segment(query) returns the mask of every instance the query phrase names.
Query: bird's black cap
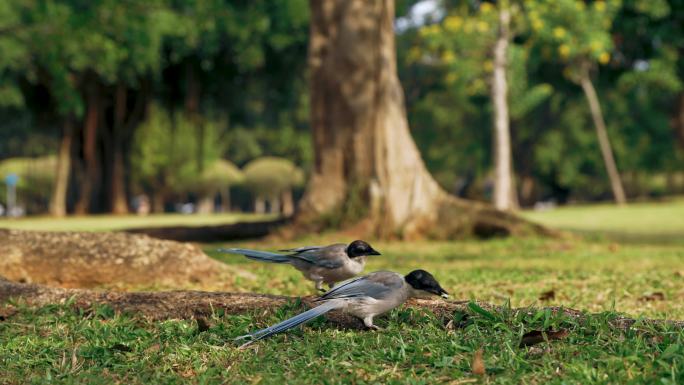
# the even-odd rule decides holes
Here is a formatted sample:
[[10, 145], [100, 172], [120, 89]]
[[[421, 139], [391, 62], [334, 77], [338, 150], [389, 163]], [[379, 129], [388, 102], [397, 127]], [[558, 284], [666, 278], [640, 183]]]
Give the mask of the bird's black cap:
[[424, 270], [414, 270], [405, 276], [405, 280], [413, 289], [420, 290], [447, 298], [448, 294], [440, 285], [433, 276], [433, 275], [428, 272]]
[[356, 240], [349, 244], [346, 250], [347, 255], [351, 258], [374, 255], [382, 255], [378, 251], [374, 250], [367, 242], [360, 240]]

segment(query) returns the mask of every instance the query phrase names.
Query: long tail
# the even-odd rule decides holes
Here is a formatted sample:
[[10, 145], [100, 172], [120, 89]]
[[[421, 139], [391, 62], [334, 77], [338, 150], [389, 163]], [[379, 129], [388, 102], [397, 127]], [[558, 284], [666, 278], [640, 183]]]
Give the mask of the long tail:
[[234, 340], [251, 339], [239, 347], [244, 347], [252, 343], [269, 337], [296, 327], [328, 312], [342, 306], [342, 304], [338, 301], [329, 301], [291, 318], [269, 327], [243, 336], [238, 337]]
[[222, 248], [217, 250], [226, 253], [236, 254], [243, 255], [250, 259], [259, 261], [263, 262], [276, 263], [288, 263], [292, 260], [286, 255], [276, 253], [253, 250], [248, 249], [232, 248], [226, 249]]

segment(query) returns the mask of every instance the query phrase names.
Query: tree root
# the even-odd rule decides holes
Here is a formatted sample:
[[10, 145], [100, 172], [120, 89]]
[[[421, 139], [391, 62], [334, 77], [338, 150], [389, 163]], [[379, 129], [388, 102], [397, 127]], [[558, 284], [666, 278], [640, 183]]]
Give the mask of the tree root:
[[[51, 304], [63, 304], [68, 303], [79, 309], [89, 309], [95, 305], [105, 305], [111, 307], [115, 312], [139, 315], [153, 320], [174, 319], [197, 319], [210, 316], [215, 311], [222, 310], [228, 314], [238, 314], [258, 310], [274, 309], [299, 300], [293, 297], [247, 293], [233, 293], [189, 291], [143, 292], [101, 292], [79, 289], [53, 288], [41, 285], [17, 283], [0, 278], [0, 305], [12, 300], [35, 308]], [[468, 301], [453, 301], [414, 299], [408, 302], [408, 306], [430, 310], [435, 314], [446, 319], [451, 319], [456, 311], [468, 311]], [[340, 327], [355, 329], [364, 329], [363, 323], [351, 316], [337, 312], [333, 312], [328, 315], [328, 319]], [[636, 320], [628, 317], [616, 317], [611, 322], [614, 327], [625, 330], [633, 326]], [[577, 310], [555, 307], [551, 307], [551, 312], [561, 312], [570, 317], [581, 319], [587, 315]], [[684, 329], [684, 321], [646, 320], [639, 321], [651, 324], [667, 324]], [[314, 297], [304, 297], [300, 299], [307, 308], [313, 306]], [[478, 303], [483, 309], [498, 309], [494, 305]], [[6, 318], [8, 313], [5, 305], [5, 311], [0, 311], [0, 318]], [[521, 308], [514, 310], [528, 312], [536, 309]]]
[[468, 236], [474, 236], [478, 238], [485, 238], [516, 236], [535, 236], [558, 237], [563, 235], [561, 231], [554, 230], [525, 219], [513, 213], [497, 210], [489, 204], [465, 200], [451, 196], [448, 196], [440, 201], [436, 223], [429, 227], [432, 238], [445, 239], [450, 239]]

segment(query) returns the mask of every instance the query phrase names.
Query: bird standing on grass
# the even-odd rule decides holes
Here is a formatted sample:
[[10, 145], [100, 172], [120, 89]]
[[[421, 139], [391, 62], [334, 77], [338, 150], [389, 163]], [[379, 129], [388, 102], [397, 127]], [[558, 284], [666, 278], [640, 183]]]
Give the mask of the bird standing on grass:
[[284, 254], [237, 248], [218, 249], [223, 252], [243, 255], [250, 259], [272, 263], [288, 263], [303, 273], [306, 278], [315, 282], [316, 289], [323, 291], [323, 282], [331, 287], [336, 283], [354, 277], [362, 272], [365, 266], [367, 256], [381, 255], [366, 242], [361, 240], [356, 240], [348, 245], [340, 243], [327, 246], [309, 246], [292, 249], [280, 250], [288, 253]]
[[240, 347], [246, 346], [254, 342], [288, 330], [311, 320], [332, 310], [340, 310], [353, 315], [362, 320], [365, 326], [372, 329], [380, 329], [373, 324], [373, 317], [387, 312], [401, 305], [411, 297], [420, 297], [426, 294], [433, 294], [448, 298], [448, 294], [429, 272], [422, 270], [415, 270], [405, 276], [389, 271], [379, 271], [342, 283], [328, 291], [316, 300], [320, 305], [289, 319], [267, 328], [236, 338], [236, 340], [251, 339]]

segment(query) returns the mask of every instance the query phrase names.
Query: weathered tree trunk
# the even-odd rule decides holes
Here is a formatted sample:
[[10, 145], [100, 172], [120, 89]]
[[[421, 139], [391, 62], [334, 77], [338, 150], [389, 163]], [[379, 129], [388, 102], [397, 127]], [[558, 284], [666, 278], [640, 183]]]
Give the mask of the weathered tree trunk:
[[214, 195], [212, 194], [208, 194], [203, 196], [199, 199], [199, 200], [197, 204], [197, 213], [200, 214], [206, 214], [213, 213], [214, 211]]
[[500, 3], [498, 37], [494, 47], [494, 63], [492, 87], [491, 91], [494, 110], [495, 141], [494, 150], [495, 172], [494, 195], [494, 206], [500, 210], [511, 210], [515, 207], [514, 202], [515, 195], [513, 189], [511, 141], [510, 136], [510, 123], [508, 109], [508, 86], [506, 77], [507, 71], [507, 58], [510, 35], [509, 31], [510, 13], [506, 3]]
[[675, 135], [681, 148], [684, 149], [684, 91], [678, 95], [675, 108], [675, 112], [672, 121], [672, 126], [674, 130]]
[[87, 111], [84, 124], [83, 137], [83, 158], [85, 169], [84, 177], [80, 184], [80, 190], [79, 197], [74, 210], [77, 215], [83, 215], [89, 213], [94, 185], [97, 180], [99, 165], [97, 157], [96, 144], [100, 113], [100, 109], [99, 90], [96, 85], [92, 85], [93, 89], [89, 90], [87, 98]]
[[285, 217], [289, 217], [293, 215], [294, 213], [294, 202], [293, 198], [292, 191], [291, 189], [286, 189], [282, 194], [282, 213]]
[[221, 211], [224, 212], [230, 212], [231, 210], [231, 198], [230, 189], [228, 186], [227, 188], [223, 188], [220, 193], [221, 199]]
[[446, 194], [428, 172], [410, 133], [406, 117], [402, 90], [397, 77], [393, 22], [394, 18], [394, 4], [392, 0], [365, 1], [361, 0], [337, 0], [323, 1], [311, 0], [311, 25], [309, 53], [311, 116], [315, 154], [314, 169], [299, 209], [296, 221], [300, 228], [336, 224], [371, 223], [366, 228], [380, 236], [418, 237], [422, 236], [445, 237], [474, 233], [485, 235], [518, 233], [539, 228], [485, 205], [461, 200]]
[[204, 162], [205, 158], [206, 140], [206, 132], [204, 124], [201, 120], [199, 115], [200, 99], [200, 84], [197, 79], [197, 75], [194, 63], [188, 60], [185, 64], [185, 111], [187, 115], [197, 131], [197, 155], [196, 162], [197, 172], [202, 173], [205, 166]]
[[125, 135], [124, 131], [126, 128], [124, 123], [127, 112], [127, 91], [125, 85], [118, 83], [115, 93], [113, 136], [112, 134], [113, 144], [113, 154], [111, 171], [110, 192], [110, 209], [113, 214], [128, 214], [128, 205], [125, 187], [125, 173], [123, 147], [123, 138]]
[[165, 193], [162, 188], [156, 188], [152, 193], [152, 213], [159, 214], [164, 213]]
[[592, 117], [595, 126], [602, 155], [611, 186], [615, 201], [618, 205], [622, 205], [626, 204], [626, 198], [619, 172], [618, 171], [605, 125], [598, 97], [590, 78], [588, 65], [583, 65], [581, 69], [580, 78], [580, 83], [589, 104]]
[[276, 196], [274, 196], [269, 199], [269, 213], [276, 214], [280, 214], [281, 212], [281, 204], [280, 197]]
[[254, 207], [254, 212], [258, 214], [264, 214], [266, 210], [266, 206], [264, 198], [258, 196], [255, 198]]
[[73, 138], [73, 122], [70, 117], [65, 119], [58, 154], [56, 174], [49, 208], [51, 216], [62, 217], [66, 215], [66, 197], [69, 179], [71, 164], [71, 150]]

